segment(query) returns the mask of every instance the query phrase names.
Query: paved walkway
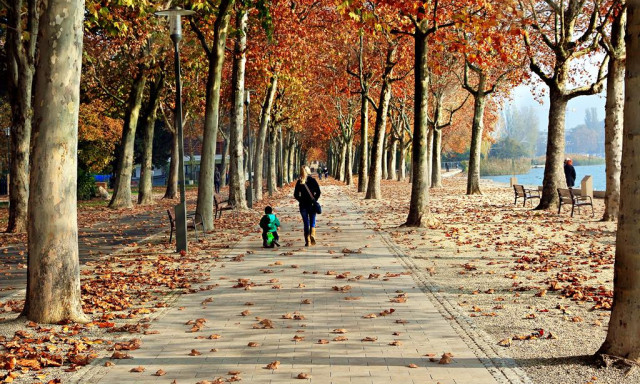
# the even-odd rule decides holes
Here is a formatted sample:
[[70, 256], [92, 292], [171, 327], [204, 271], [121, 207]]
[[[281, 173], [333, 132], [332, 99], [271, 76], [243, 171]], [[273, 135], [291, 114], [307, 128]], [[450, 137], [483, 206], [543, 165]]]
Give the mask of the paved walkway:
[[[365, 228], [363, 216], [350, 199], [340, 194], [339, 187], [326, 187], [322, 198], [325, 213], [318, 218], [318, 246], [302, 248], [301, 222], [293, 199], [277, 210], [283, 224], [280, 249], [262, 249], [259, 232], [243, 240], [211, 271], [212, 282], [220, 285], [213, 290], [181, 297], [167, 314], [154, 322], [151, 329], [160, 333], [142, 337], [142, 348], [131, 353], [134, 359], [114, 360], [116, 366], [103, 368], [104, 360], [86, 373], [80, 382], [103, 383], [171, 383], [174, 379], [178, 383], [215, 382], [216, 378], [231, 379], [235, 373], [246, 383], [276, 383], [305, 382], [296, 378], [302, 373], [315, 383], [496, 383], [495, 379], [440, 313], [376, 232]], [[207, 319], [198, 332], [191, 332], [195, 319]], [[437, 364], [444, 352], [454, 356], [449, 364]], [[267, 364], [279, 361], [277, 370], [267, 369]], [[132, 373], [131, 369], [141, 366], [146, 370], [141, 373]], [[165, 376], [153, 376], [159, 370], [166, 372]], [[243, 261], [232, 261], [239, 255]]]

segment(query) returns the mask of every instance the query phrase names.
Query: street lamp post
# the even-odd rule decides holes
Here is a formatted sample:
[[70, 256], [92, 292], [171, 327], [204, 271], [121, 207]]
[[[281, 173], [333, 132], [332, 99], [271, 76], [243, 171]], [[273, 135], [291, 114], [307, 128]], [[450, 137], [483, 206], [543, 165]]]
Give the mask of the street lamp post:
[[180, 203], [175, 206], [176, 248], [176, 252], [188, 252], [187, 235], [185, 185], [184, 154], [184, 147], [182, 117], [181, 90], [180, 70], [179, 47], [179, 43], [182, 38], [181, 16], [188, 16], [196, 13], [190, 10], [186, 10], [179, 7], [174, 7], [169, 9], [156, 12], [156, 16], [168, 16], [170, 24], [170, 37], [174, 44], [174, 55], [175, 69], [176, 89], [175, 122], [177, 130], [178, 142], [179, 173]]
[[10, 184], [11, 162], [11, 145], [10, 141], [11, 137], [11, 129], [12, 128], [9, 127], [5, 128], [5, 132], [7, 144], [7, 164], [8, 170], [6, 180], [6, 185], [7, 195], [8, 205], [10, 206]]
[[250, 208], [252, 208], [253, 200], [253, 196], [252, 175], [253, 171], [252, 164], [252, 151], [251, 153], [252, 145], [252, 141], [250, 119], [250, 96], [251, 90], [245, 90], [245, 104], [247, 112], [247, 124], [248, 146], [248, 160], [247, 158], [248, 177], [249, 185], [246, 191], [247, 205]]

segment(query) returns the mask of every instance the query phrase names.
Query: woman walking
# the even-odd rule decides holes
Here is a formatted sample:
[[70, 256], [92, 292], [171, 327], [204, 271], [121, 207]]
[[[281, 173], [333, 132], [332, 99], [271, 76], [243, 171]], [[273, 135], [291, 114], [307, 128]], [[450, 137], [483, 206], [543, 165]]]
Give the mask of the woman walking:
[[315, 202], [319, 199], [321, 192], [318, 182], [311, 176], [310, 168], [306, 166], [302, 166], [299, 178], [295, 186], [294, 193], [294, 197], [299, 203], [299, 208], [303, 221], [304, 226], [305, 246], [314, 245], [316, 244], [316, 234], [315, 230], [316, 224], [316, 217]]

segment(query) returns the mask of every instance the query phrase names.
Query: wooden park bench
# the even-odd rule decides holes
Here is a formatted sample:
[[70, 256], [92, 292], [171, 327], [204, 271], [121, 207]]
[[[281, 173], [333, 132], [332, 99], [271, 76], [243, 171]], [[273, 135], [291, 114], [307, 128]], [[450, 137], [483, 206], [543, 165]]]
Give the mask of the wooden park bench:
[[[219, 200], [217, 195], [214, 195], [214, 202], [215, 208], [214, 219], [221, 218], [222, 211], [227, 210], [232, 210], [233, 208], [234, 207], [228, 205], [228, 200]], [[227, 205], [226, 206], [222, 206], [223, 203], [227, 203]]]
[[[193, 228], [195, 232], [196, 241], [198, 241], [198, 235], [197, 226], [200, 225], [202, 230], [203, 236], [207, 236], [204, 230], [203, 222], [202, 218], [200, 214], [196, 212], [191, 214], [187, 214], [187, 228]], [[170, 209], [166, 211], [168, 215], [170, 223], [170, 236], [169, 243], [171, 243], [173, 234], [176, 229], [175, 224], [175, 219]], [[191, 220], [191, 223], [188, 221]]]
[[526, 204], [527, 200], [537, 199], [539, 200], [541, 196], [537, 189], [528, 189], [521, 185], [513, 185], [515, 196], [514, 205], [517, 204], [518, 198], [523, 198], [523, 208]]
[[591, 206], [592, 212], [592, 218], [594, 215], [594, 211], [592, 202], [592, 198], [589, 196], [585, 196], [575, 195], [572, 189], [557, 188], [559, 200], [558, 205], [558, 214], [560, 214], [562, 205], [565, 204], [571, 204], [571, 216], [573, 218], [574, 210], [577, 206], [578, 212], [579, 212], [581, 206]]

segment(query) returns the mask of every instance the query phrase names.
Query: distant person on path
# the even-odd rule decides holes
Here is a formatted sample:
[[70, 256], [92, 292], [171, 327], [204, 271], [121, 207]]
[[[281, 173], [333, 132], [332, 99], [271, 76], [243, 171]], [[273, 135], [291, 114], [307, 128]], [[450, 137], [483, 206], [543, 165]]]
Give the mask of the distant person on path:
[[450, 168], [449, 163], [445, 163], [446, 170], [447, 174], [450, 170]]
[[278, 228], [280, 227], [280, 223], [278, 219], [274, 213], [273, 215], [273, 210], [271, 206], [266, 206], [264, 210], [265, 214], [261, 219], [259, 224], [263, 231], [262, 235], [263, 243], [263, 248], [273, 248], [275, 245], [279, 247], [279, 236], [277, 232]]
[[325, 179], [328, 179], [328, 173], [329, 175], [328, 168], [326, 167], [324, 167], [324, 173]]
[[316, 225], [316, 213], [314, 205], [314, 202], [318, 200], [321, 194], [320, 188], [318, 183], [311, 175], [310, 169], [306, 166], [302, 166], [300, 176], [295, 186], [294, 193], [294, 197], [299, 203], [299, 208], [303, 221], [304, 226], [305, 246], [314, 245], [316, 244], [316, 233], [315, 229]]
[[576, 172], [571, 159], [567, 157], [564, 163], [564, 172], [566, 180], [567, 186], [569, 188], [573, 188], [575, 183], [576, 176]]
[[221, 177], [219, 169], [216, 167], [214, 175], [214, 183], [216, 195], [220, 193]]

